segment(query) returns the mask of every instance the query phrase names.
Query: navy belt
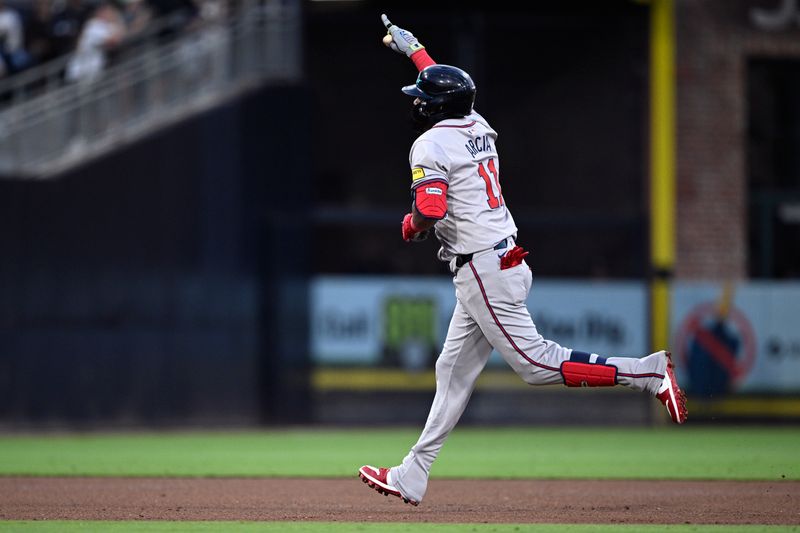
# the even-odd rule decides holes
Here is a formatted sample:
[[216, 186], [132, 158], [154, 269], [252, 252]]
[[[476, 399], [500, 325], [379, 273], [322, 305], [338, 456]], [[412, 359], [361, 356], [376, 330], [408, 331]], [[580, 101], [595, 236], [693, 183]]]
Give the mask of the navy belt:
[[[457, 255], [455, 264], [457, 268], [461, 268], [465, 264], [471, 261], [473, 257], [473, 253], [465, 254]], [[508, 238], [501, 241], [493, 247], [494, 250], [498, 250], [505, 249], [508, 245]]]

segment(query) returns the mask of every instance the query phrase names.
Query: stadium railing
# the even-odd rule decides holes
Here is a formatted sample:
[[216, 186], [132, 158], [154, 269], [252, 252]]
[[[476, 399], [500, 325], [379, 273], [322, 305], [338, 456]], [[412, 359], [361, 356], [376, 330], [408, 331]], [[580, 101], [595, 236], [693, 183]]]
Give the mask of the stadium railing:
[[6, 178], [41, 179], [51, 177], [193, 114], [214, 106], [252, 87], [267, 83], [294, 83], [301, 77], [299, 4], [270, 0], [248, 0], [233, 14], [220, 20], [200, 24], [165, 42], [161, 31], [151, 31], [137, 43], [135, 53], [127, 52], [93, 81], [64, 82], [63, 75], [69, 56], [20, 74], [0, 83], [0, 175]]

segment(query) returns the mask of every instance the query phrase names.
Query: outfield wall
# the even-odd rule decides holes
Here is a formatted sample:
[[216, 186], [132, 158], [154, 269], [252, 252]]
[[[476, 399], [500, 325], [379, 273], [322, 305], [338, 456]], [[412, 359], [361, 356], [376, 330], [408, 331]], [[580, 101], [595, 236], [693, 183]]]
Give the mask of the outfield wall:
[[[406, 394], [408, 418], [424, 414], [434, 386], [433, 365], [445, 337], [455, 298], [451, 280], [438, 277], [322, 277], [317, 277], [311, 285], [311, 356], [315, 366], [312, 383], [317, 396], [316, 415], [320, 421], [352, 422], [351, 415], [381, 417], [381, 397], [391, 404]], [[800, 395], [800, 283], [750, 282], [732, 286], [723, 284], [678, 282], [672, 287], [671, 348], [678, 366], [678, 375], [699, 411], [710, 416], [800, 417], [800, 407], [792, 397]], [[547, 338], [576, 349], [608, 355], [636, 357], [648, 353], [647, 289], [643, 282], [536, 280], [527, 304], [541, 333]], [[552, 387], [530, 390], [508, 368], [495, 351], [477, 387], [479, 398], [464, 417], [477, 422], [516, 421], [537, 422], [598, 420], [597, 415], [586, 410], [586, 397], [573, 398]], [[606, 391], [586, 391], [605, 408], [623, 409], [632, 399]], [[635, 400], [633, 410], [625, 415], [631, 422], [649, 422], [648, 408]], [[555, 416], [540, 410], [537, 405], [557, 410]], [[370, 393], [376, 394], [374, 402], [363, 400]]]

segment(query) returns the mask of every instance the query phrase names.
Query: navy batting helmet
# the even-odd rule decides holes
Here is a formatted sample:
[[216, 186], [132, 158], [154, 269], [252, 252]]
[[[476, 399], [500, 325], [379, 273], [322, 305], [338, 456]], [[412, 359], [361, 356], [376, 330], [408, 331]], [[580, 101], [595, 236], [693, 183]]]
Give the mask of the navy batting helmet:
[[415, 124], [427, 128], [438, 122], [447, 118], [458, 118], [463, 117], [471, 113], [475, 98], [476, 90], [475, 84], [467, 72], [453, 66], [438, 64], [429, 66], [420, 72], [415, 84], [403, 87], [402, 91], [407, 95], [417, 97], [420, 101], [414, 106], [413, 117]]

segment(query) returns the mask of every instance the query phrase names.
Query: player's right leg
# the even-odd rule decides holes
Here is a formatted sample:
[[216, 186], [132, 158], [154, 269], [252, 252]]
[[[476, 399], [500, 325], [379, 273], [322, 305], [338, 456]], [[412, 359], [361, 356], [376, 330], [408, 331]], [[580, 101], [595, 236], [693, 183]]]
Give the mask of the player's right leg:
[[542, 337], [533, 322], [525, 304], [531, 284], [531, 273], [525, 264], [501, 271], [498, 258], [492, 253], [479, 256], [465, 266], [469, 271], [467, 276], [459, 276], [456, 282], [466, 309], [476, 320], [489, 341], [515, 371], [529, 384], [540, 385], [562, 383], [568, 386], [607, 386], [622, 385], [634, 390], [645, 391], [656, 397], [666, 405], [672, 419], [681, 424], [686, 418], [685, 400], [672, 372], [669, 354], [663, 350], [642, 358], [620, 357], [604, 357], [563, 347]]
[[492, 348], [479, 327], [465, 311], [461, 303], [457, 302], [443, 349], [436, 363], [436, 393], [424, 428], [417, 442], [399, 466], [392, 467], [388, 472], [372, 467], [362, 467], [359, 477], [375, 489], [388, 494], [394, 494], [413, 504], [419, 503], [425, 495], [430, 469], [448, 435], [452, 431], [466, 407], [477, 379], [489, 358]]

